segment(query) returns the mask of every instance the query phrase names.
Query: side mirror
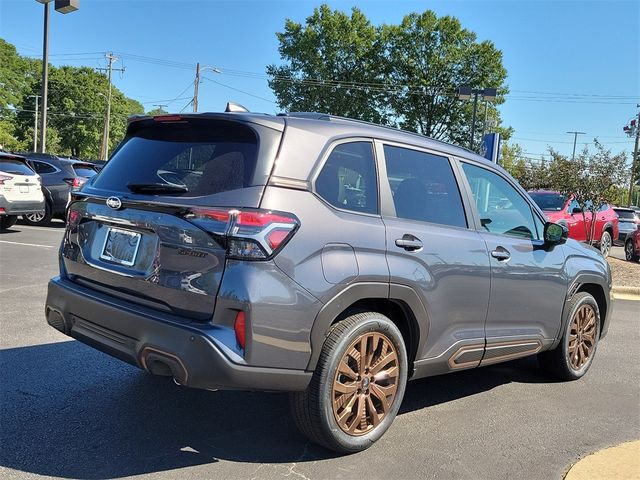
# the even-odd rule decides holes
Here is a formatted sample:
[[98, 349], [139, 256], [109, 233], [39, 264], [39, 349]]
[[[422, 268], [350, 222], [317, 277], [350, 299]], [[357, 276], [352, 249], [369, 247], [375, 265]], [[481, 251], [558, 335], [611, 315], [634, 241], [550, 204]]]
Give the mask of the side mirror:
[[568, 230], [565, 226], [551, 222], [547, 222], [544, 227], [544, 240], [546, 244], [551, 245], [558, 245], [566, 243], [568, 236]]
[[574, 207], [572, 210], [572, 215], [575, 214], [579, 214], [583, 212], [583, 210], [582, 209], [578, 207]]

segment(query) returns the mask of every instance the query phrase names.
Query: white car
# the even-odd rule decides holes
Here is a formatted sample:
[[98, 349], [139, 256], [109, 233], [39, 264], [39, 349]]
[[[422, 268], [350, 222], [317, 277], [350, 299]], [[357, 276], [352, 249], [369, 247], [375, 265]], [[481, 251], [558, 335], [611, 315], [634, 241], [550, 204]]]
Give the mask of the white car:
[[0, 231], [9, 228], [15, 224], [18, 216], [33, 213], [43, 213], [45, 208], [45, 200], [42, 190], [40, 178], [28, 165], [24, 157], [17, 155], [0, 152]]

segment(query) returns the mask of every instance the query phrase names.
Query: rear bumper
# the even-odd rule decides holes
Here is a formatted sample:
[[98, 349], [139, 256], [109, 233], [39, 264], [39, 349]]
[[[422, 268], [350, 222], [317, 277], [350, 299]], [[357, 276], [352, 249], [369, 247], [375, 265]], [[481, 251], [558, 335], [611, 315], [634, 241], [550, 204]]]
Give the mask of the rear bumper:
[[42, 201], [18, 201], [12, 202], [8, 200], [4, 196], [0, 196], [0, 208], [4, 209], [4, 214], [9, 215], [18, 215], [34, 213], [44, 213], [45, 209], [45, 201], [43, 196]]
[[279, 391], [300, 391], [305, 390], [311, 378], [311, 372], [277, 368], [255, 367], [239, 363], [242, 359], [232, 352], [218, 339], [233, 333], [224, 328], [208, 324], [190, 323], [174, 318], [165, 317], [160, 313], [137, 306], [133, 309], [131, 305], [114, 298], [77, 285], [58, 276], [49, 282], [45, 313], [49, 324], [64, 333], [97, 349], [152, 373], [173, 376], [179, 384], [195, 388]]

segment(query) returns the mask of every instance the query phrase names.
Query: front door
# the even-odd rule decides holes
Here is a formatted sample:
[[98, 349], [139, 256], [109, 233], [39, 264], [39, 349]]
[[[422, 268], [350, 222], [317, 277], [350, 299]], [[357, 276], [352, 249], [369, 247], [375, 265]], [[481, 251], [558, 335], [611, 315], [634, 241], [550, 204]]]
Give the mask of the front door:
[[462, 168], [466, 176], [476, 206], [481, 235], [489, 252], [491, 267], [491, 292], [486, 325], [487, 351], [483, 360], [483, 364], [537, 351], [555, 338], [559, 330], [568, 281], [563, 270], [565, 258], [563, 246], [546, 247], [543, 240], [543, 223], [522, 194], [504, 177], [493, 171], [479, 165], [463, 162]]

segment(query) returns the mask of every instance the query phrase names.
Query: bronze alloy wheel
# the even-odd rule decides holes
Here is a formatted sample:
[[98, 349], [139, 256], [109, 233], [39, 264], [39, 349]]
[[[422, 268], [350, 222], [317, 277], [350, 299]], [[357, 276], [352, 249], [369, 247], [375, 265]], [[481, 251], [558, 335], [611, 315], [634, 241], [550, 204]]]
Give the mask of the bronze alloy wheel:
[[376, 332], [362, 334], [349, 346], [339, 363], [332, 388], [333, 414], [340, 428], [349, 435], [358, 436], [368, 433], [378, 426], [392, 407], [396, 394], [400, 374], [398, 356], [392, 342], [383, 334]]
[[596, 313], [591, 305], [587, 304], [583, 304], [577, 311], [572, 318], [569, 332], [569, 338], [568, 351], [571, 367], [575, 370], [581, 369], [590, 359], [595, 349], [596, 343], [597, 327], [596, 323], [597, 319]]

